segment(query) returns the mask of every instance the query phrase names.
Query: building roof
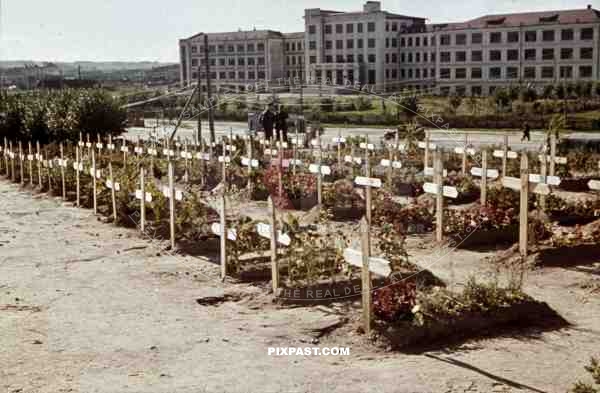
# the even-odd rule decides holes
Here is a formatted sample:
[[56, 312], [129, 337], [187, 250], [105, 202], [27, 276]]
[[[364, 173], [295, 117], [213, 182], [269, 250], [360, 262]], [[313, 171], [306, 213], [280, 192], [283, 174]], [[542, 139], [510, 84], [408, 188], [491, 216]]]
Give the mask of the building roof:
[[[541, 25], [593, 23], [600, 22], [600, 11], [599, 11], [588, 6], [588, 8], [583, 9], [531, 12], [487, 15], [463, 22], [435, 24], [427, 25], [426, 32], [434, 31], [455, 30], [492, 28], [505, 27], [512, 27]], [[409, 32], [418, 32], [416, 31], [406, 31]]]
[[206, 34], [209, 39], [227, 39], [239, 39], [248, 37], [254, 39], [261, 39], [275, 36], [276, 37], [283, 37], [283, 34], [281, 32], [270, 30], [238, 30], [240, 31], [229, 32], [225, 32], [207, 33], [201, 32], [187, 38], [182, 39], [179, 41], [185, 41], [200, 37]]

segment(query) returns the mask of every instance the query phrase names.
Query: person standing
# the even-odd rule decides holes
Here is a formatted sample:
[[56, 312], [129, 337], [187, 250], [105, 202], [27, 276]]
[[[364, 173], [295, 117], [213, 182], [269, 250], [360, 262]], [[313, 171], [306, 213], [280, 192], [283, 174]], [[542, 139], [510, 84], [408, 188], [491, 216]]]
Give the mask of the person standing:
[[[276, 117], [276, 124], [277, 140], [281, 140], [281, 137], [285, 143], [287, 141], [287, 123], [288, 115], [283, 105], [280, 105], [279, 110]], [[280, 135], [281, 132], [284, 135]]]
[[271, 105], [269, 105], [261, 115], [261, 123], [263, 127], [265, 135], [265, 139], [270, 140], [273, 136], [273, 130], [275, 122], [275, 115], [271, 109]]
[[521, 140], [521, 141], [525, 141], [523, 140], [527, 139], [527, 141], [530, 141], [530, 128], [528, 124], [529, 123], [525, 123], [524, 127], [523, 136]]

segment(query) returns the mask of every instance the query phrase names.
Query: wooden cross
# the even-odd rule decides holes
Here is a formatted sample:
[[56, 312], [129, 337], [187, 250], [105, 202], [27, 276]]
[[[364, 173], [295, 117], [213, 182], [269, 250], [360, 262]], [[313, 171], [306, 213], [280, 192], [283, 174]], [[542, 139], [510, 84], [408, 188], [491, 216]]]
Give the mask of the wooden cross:
[[481, 162], [482, 168], [476, 167], [471, 168], [471, 175], [478, 177], [481, 177], [480, 192], [480, 205], [485, 206], [487, 202], [487, 178], [496, 179], [500, 176], [497, 169], [487, 169], [487, 150], [483, 150], [481, 157]]
[[440, 152], [436, 150], [434, 153], [434, 183], [424, 183], [423, 190], [427, 193], [436, 195], [436, 241], [440, 243], [443, 239], [443, 198], [448, 197], [453, 199], [458, 197], [458, 192], [455, 187], [443, 186], [443, 165]]

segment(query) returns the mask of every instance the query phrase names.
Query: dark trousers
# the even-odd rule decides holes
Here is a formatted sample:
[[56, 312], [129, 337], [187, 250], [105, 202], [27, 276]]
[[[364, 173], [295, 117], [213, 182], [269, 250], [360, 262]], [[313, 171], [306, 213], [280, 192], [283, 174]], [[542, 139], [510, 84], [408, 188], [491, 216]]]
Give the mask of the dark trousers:
[[273, 127], [264, 127], [265, 139], [269, 140], [272, 139], [273, 135]]
[[[284, 142], [287, 142], [287, 128], [285, 128], [279, 129], [279, 127], [276, 131], [277, 135], [277, 138], [278, 142], [281, 138], [279, 137], [282, 137]], [[281, 134], [282, 132], [282, 136]]]

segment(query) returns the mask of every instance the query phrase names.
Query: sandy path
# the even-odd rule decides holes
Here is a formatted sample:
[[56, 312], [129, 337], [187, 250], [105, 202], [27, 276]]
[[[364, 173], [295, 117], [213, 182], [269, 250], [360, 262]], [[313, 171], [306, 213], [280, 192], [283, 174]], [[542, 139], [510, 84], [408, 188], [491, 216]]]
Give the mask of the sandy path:
[[[577, 324], [576, 328], [527, 338], [509, 337], [470, 342], [454, 350], [415, 355], [378, 351], [366, 346], [351, 326], [345, 326], [316, 345], [306, 344], [311, 339], [305, 330], [333, 318], [317, 308], [278, 309], [269, 303], [261, 288], [219, 283], [217, 268], [209, 262], [189, 257], [169, 256], [135, 232], [100, 223], [87, 211], [64, 206], [56, 199], [36, 198], [0, 180], [0, 362], [0, 391], [19, 392], [360, 392], [564, 392], [577, 377], [584, 375], [582, 366], [600, 346], [600, 302], [572, 285], [591, 275], [564, 269], [546, 269], [530, 274], [528, 289], [533, 296], [547, 301], [566, 318]], [[350, 346], [350, 357], [271, 357], [266, 354], [268, 346], [338, 346]], [[241, 292], [247, 296], [241, 302], [227, 302], [215, 307], [199, 306], [196, 298], [220, 295], [224, 290]], [[479, 254], [455, 254], [456, 262], [475, 268], [483, 263]]]

